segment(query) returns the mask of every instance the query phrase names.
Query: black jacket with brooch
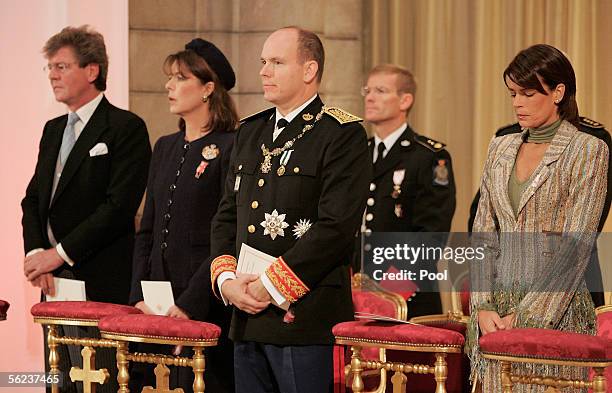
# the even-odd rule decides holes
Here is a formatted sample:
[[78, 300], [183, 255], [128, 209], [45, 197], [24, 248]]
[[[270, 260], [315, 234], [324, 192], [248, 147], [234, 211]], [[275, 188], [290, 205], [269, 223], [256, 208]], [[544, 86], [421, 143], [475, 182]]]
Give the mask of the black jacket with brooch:
[[[176, 305], [188, 313], [193, 319], [213, 322], [219, 317], [218, 312], [211, 312], [211, 307], [220, 306], [210, 291], [210, 280], [198, 280], [193, 278], [197, 271], [209, 272], [207, 261], [210, 254], [210, 224], [219, 204], [229, 164], [235, 132], [216, 131], [189, 143], [185, 141], [185, 132], [179, 132], [161, 137], [155, 145], [150, 168], [144, 210], [140, 229], [136, 236], [130, 304], [134, 304], [142, 299], [140, 280], [167, 281], [171, 282]], [[199, 165], [203, 172], [196, 178]]]

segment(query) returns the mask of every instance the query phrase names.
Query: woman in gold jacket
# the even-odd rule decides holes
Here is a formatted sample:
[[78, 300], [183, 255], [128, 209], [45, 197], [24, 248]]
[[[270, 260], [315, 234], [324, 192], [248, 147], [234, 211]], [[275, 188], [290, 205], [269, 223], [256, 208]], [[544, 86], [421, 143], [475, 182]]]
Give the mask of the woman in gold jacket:
[[[486, 245], [487, 257], [475, 272], [471, 302], [471, 322], [468, 332], [468, 352], [472, 362], [472, 380], [482, 381], [482, 391], [489, 393], [502, 392], [498, 363], [483, 360], [478, 349], [478, 338], [494, 331], [519, 327], [536, 327], [595, 334], [595, 312], [584, 278], [584, 271], [588, 262], [606, 196], [608, 149], [604, 141], [577, 130], [578, 114], [575, 76], [571, 64], [561, 51], [549, 45], [535, 45], [518, 53], [503, 74], [522, 132], [494, 138], [490, 143], [480, 189], [482, 195], [473, 227], [477, 240]], [[568, 378], [584, 378], [588, 369], [534, 365], [519, 365], [522, 372], [549, 373]], [[543, 392], [545, 388], [532, 385], [518, 385], [513, 392]]]

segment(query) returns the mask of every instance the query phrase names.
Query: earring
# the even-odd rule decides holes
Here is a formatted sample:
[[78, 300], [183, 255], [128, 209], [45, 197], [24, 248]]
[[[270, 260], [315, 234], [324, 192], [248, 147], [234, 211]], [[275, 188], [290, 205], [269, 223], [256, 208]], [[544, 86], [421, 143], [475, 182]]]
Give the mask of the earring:
[[560, 101], [560, 99], [558, 99], [554, 101], [557, 105]]
[[204, 103], [208, 102], [208, 98], [209, 99], [207, 95], [204, 95], [202, 98], [202, 102]]

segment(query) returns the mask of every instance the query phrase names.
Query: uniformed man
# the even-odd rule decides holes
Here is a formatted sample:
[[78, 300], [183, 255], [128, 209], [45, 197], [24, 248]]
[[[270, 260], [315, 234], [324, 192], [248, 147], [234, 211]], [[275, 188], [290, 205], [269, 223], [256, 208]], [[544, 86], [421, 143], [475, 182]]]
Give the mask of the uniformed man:
[[[225, 302], [235, 306], [229, 335], [235, 342], [236, 392], [327, 392], [332, 390], [333, 360], [331, 328], [337, 323], [353, 319], [349, 269], [354, 237], [364, 208], [371, 167], [368, 157], [367, 138], [358, 118], [337, 108], [324, 106], [317, 93], [324, 67], [324, 53], [321, 41], [315, 34], [297, 27], [288, 27], [273, 32], [265, 42], [261, 55], [262, 67], [260, 73], [265, 99], [276, 106], [242, 120], [234, 147], [224, 195], [212, 224], [211, 254], [214, 258], [211, 264], [211, 276], [213, 287]], [[261, 276], [235, 275], [237, 256], [243, 243], [277, 258]], [[289, 302], [291, 307], [287, 311], [270, 304], [273, 298], [278, 303]]]
[[[370, 71], [366, 84], [362, 89], [362, 94], [365, 98], [365, 119], [373, 125], [374, 137], [369, 142], [370, 152], [374, 167], [362, 230], [367, 234], [374, 232], [449, 232], [455, 208], [455, 186], [450, 155], [444, 148], [445, 144], [418, 134], [407, 124], [407, 116], [415, 100], [416, 85], [413, 75], [407, 70], [396, 65], [386, 64], [377, 66]], [[408, 317], [442, 312], [436, 282], [418, 282], [418, 292], [408, 300]], [[436, 271], [436, 263], [428, 263], [426, 268]]]
[[[597, 247], [594, 247], [593, 252], [585, 273], [586, 281], [596, 308], [605, 304], [604, 297], [602, 275], [597, 251]], [[610, 150], [611, 149], [612, 139], [609, 132], [605, 129], [604, 125], [596, 121], [586, 117], [581, 117], [577, 128], [581, 131], [590, 134], [604, 141]], [[612, 156], [610, 154], [608, 166], [607, 194], [602, 213], [598, 226], [598, 231], [601, 232], [608, 216], [612, 199]], [[470, 207], [470, 214], [468, 222], [468, 232], [471, 232], [473, 224], [476, 214], [480, 197], [480, 191], [478, 191]], [[495, 135], [497, 137], [513, 133], [518, 133], [522, 131], [518, 122], [498, 129]]]

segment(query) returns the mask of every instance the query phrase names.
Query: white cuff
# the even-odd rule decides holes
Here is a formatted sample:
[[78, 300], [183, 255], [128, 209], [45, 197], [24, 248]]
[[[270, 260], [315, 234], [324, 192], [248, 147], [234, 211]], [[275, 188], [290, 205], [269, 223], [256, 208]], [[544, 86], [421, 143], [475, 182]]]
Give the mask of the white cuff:
[[70, 258], [65, 251], [62, 246], [60, 242], [56, 247], [56, 250], [60, 256], [66, 263], [72, 267], [75, 263]]
[[265, 273], [263, 273], [260, 277], [262, 283], [270, 295], [277, 304], [280, 305], [287, 301], [287, 300], [278, 290], [273, 284]]
[[225, 272], [220, 273], [218, 277], [217, 278], [217, 284], [219, 292], [220, 295], [223, 302], [226, 306], [231, 304], [225, 298], [221, 290], [222, 284], [227, 280], [231, 280], [236, 279], [236, 274], [233, 272], [229, 271], [225, 271]]
[[26, 253], [25, 258], [26, 256], [26, 258], [30, 256], [38, 253], [44, 251], [44, 249], [42, 248], [35, 248], [37, 249], [33, 249]]

